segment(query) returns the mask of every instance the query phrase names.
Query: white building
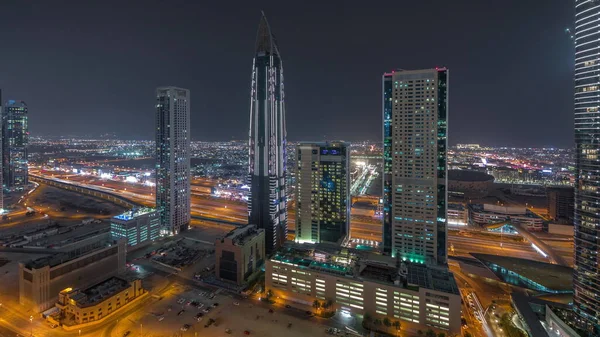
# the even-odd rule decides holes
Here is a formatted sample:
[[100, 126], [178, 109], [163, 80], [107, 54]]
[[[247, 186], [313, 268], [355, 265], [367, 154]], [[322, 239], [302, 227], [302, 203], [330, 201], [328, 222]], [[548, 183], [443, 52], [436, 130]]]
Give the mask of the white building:
[[111, 226], [110, 230], [112, 238], [116, 240], [123, 238], [127, 240], [128, 246], [135, 246], [150, 241], [156, 240], [160, 234], [160, 225], [158, 212], [151, 208], [136, 208], [115, 216], [111, 220]]
[[447, 124], [448, 70], [444, 68], [418, 70], [400, 70], [384, 74], [383, 79], [384, 165], [384, 226], [383, 230], [384, 252], [394, 256], [399, 255], [404, 259], [444, 265], [447, 260], [447, 221], [446, 217], [447, 203]]
[[469, 204], [469, 219], [470, 223], [476, 224], [481, 226], [510, 220], [511, 222], [519, 224], [524, 227], [529, 231], [543, 231], [543, 219], [525, 207], [507, 206], [502, 206], [490, 204]]
[[175, 235], [189, 226], [190, 215], [190, 90], [173, 87], [161, 87], [156, 90], [157, 97], [156, 108], [156, 206], [159, 213], [162, 235]]
[[414, 263], [403, 263], [398, 269], [398, 260], [390, 257], [374, 254], [309, 244], [288, 244], [266, 261], [265, 285], [267, 290], [290, 305], [302, 308], [310, 307], [315, 300], [322, 302], [331, 301], [334, 309], [356, 315], [369, 315], [382, 319], [386, 317], [392, 320], [401, 320], [403, 329], [416, 330], [420, 329], [425, 330], [429, 327], [447, 331], [453, 334], [461, 332], [461, 300], [459, 290], [453, 275], [447, 268]]

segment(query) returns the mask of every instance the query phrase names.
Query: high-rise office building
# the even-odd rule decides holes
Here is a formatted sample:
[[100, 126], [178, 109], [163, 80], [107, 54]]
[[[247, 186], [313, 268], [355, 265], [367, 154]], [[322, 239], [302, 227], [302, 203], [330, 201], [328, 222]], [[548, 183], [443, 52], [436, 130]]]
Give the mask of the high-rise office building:
[[296, 212], [295, 241], [315, 243], [324, 242], [342, 243], [349, 235], [350, 210], [351, 202], [350, 196], [349, 159], [350, 153], [349, 144], [338, 141], [333, 142], [303, 143], [297, 144], [296, 157], [297, 161], [296, 170], [296, 186], [295, 190]]
[[552, 220], [562, 223], [572, 224], [574, 215], [574, 188], [569, 186], [570, 187], [547, 187], [546, 192], [548, 215]]
[[249, 171], [248, 182], [251, 187], [248, 202], [249, 223], [265, 229], [265, 249], [268, 255], [286, 240], [287, 232], [286, 160], [286, 135], [283, 72], [282, 63], [277, 43], [263, 13], [257, 35], [255, 56], [253, 62], [250, 111], [249, 148]]
[[383, 237], [384, 251], [393, 256], [399, 255], [402, 259], [423, 263], [447, 264], [447, 189], [447, 136], [448, 72], [446, 68], [420, 70], [400, 70], [383, 74], [384, 168], [384, 228]]
[[189, 227], [190, 213], [190, 90], [174, 87], [161, 87], [156, 90], [156, 168], [156, 207], [160, 217], [161, 235], [175, 235]]
[[573, 306], [581, 327], [590, 331], [590, 335], [600, 336], [600, 288], [599, 259], [598, 255], [600, 230], [600, 207], [598, 195], [600, 191], [600, 175], [598, 171], [600, 155], [600, 132], [599, 125], [600, 67], [600, 27], [597, 22], [600, 18], [600, 2], [593, 0], [575, 0], [575, 106], [574, 117], [576, 152], [576, 170], [574, 228], [575, 235], [574, 296]]
[[21, 189], [28, 184], [28, 148], [27, 150], [29, 136], [28, 125], [28, 109], [25, 101], [19, 101], [9, 100], [3, 108], [2, 121], [2, 161], [3, 183], [6, 188], [13, 189]]
[[[3, 175], [4, 169], [3, 160], [0, 159], [0, 212], [4, 212], [4, 205], [3, 201], [4, 197], [4, 178], [3, 180], [4, 173]], [[0, 125], [0, 153], [2, 152], [3, 146], [3, 129]], [[1, 120], [1, 115], [3, 111], [2, 91], [0, 88], [0, 122]], [[0, 124], [1, 126], [1, 121]]]

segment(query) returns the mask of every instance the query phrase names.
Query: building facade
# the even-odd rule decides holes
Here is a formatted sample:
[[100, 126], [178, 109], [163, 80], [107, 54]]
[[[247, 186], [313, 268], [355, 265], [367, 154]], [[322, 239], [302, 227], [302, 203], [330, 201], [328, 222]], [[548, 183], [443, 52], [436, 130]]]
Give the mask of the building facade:
[[160, 237], [160, 221], [158, 212], [154, 209], [150, 208], [137, 208], [123, 213], [112, 218], [110, 227], [111, 237], [116, 240], [123, 239], [127, 240], [128, 246], [132, 247], [143, 243], [153, 241]]
[[188, 228], [191, 216], [190, 198], [190, 90], [174, 87], [161, 87], [156, 90], [156, 168], [156, 207], [159, 214], [162, 235], [175, 235]]
[[543, 219], [525, 207], [512, 206], [512, 207], [489, 204], [468, 204], [469, 216], [469, 223], [481, 226], [502, 222], [510, 220], [513, 224], [519, 224], [529, 231], [536, 232], [542, 231], [544, 219]]
[[350, 151], [349, 144], [340, 141], [332, 142], [308, 143], [298, 143], [296, 151], [297, 156], [295, 197], [296, 203], [296, 212], [295, 241], [315, 243], [326, 242], [341, 243], [349, 237], [350, 210], [351, 204], [350, 192], [349, 163]]
[[260, 269], [264, 262], [265, 254], [265, 230], [257, 228], [255, 225], [248, 225], [243, 227], [235, 229], [228, 233], [224, 238], [215, 240], [216, 263], [215, 268], [217, 278], [241, 285], [248, 280], [248, 278]]
[[54, 306], [59, 292], [66, 288], [85, 287], [109, 276], [114, 276], [125, 270], [126, 240], [115, 241], [107, 240], [107, 235], [101, 235], [95, 238], [88, 239], [67, 251], [54, 254], [19, 264], [19, 303], [29, 309], [40, 312]]
[[335, 309], [357, 315], [369, 315], [379, 318], [387, 317], [391, 320], [401, 320], [403, 327], [414, 330], [421, 329], [425, 330], [428, 326], [455, 334], [461, 331], [461, 298], [453, 274], [443, 267], [429, 267], [423, 264], [403, 263], [399, 266], [398, 260], [387, 256], [369, 254], [359, 255], [361, 253], [341, 250], [332, 252], [307, 244], [295, 245], [299, 248], [284, 247], [271, 258], [266, 261], [265, 285], [272, 295], [286, 301], [291, 305], [303, 307], [311, 306], [315, 300], [323, 302], [331, 301]]
[[270, 253], [282, 244], [287, 238], [286, 138], [285, 110], [283, 76], [283, 68], [277, 43], [263, 14], [258, 28], [255, 56], [253, 62], [250, 109], [249, 150], [249, 168], [248, 183], [251, 187], [248, 200], [249, 223], [265, 229], [265, 238], [266, 252]]
[[573, 304], [574, 311], [578, 314], [580, 326], [590, 331], [591, 335], [600, 336], [600, 274], [598, 257], [600, 229], [600, 207], [598, 193], [600, 189], [600, 174], [598, 170], [598, 161], [600, 157], [600, 130], [597, 125], [600, 114], [599, 96], [600, 92], [600, 43], [600, 27], [597, 23], [600, 18], [600, 3], [593, 0], [575, 0], [575, 48], [574, 119], [576, 152], [575, 156], [576, 166], [575, 199], [574, 224], [575, 228], [574, 283], [575, 294]]
[[2, 154], [3, 182], [5, 187], [11, 189], [23, 189], [28, 183], [28, 144], [29, 140], [28, 121], [28, 109], [27, 104], [23, 101], [19, 101], [9, 100], [4, 106], [2, 118]]
[[117, 310], [141, 296], [145, 293], [140, 278], [130, 281], [117, 277], [111, 277], [85, 289], [77, 289], [67, 288], [61, 291], [58, 295], [58, 299], [56, 306], [60, 311], [63, 318], [63, 322], [69, 325], [77, 325], [97, 321], [107, 317]]
[[548, 187], [546, 190], [548, 214], [555, 222], [573, 224], [575, 202], [574, 191], [573, 187]]
[[444, 68], [395, 71], [383, 74], [383, 87], [384, 191], [383, 240], [384, 252], [393, 256], [400, 255], [401, 259], [441, 264], [447, 264], [447, 188], [447, 125], [448, 103], [448, 70]]

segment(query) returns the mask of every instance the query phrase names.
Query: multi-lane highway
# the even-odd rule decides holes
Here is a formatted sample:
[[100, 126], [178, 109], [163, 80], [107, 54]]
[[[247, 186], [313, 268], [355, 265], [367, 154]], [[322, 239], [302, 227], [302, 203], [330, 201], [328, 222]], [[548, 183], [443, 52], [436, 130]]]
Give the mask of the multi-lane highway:
[[[449, 231], [449, 255], [462, 256], [467, 256], [471, 253], [487, 253], [512, 256], [543, 261], [547, 260], [534, 250], [528, 242], [519, 242], [508, 236], [471, 234], [466, 234], [456, 231]], [[206, 179], [197, 179], [192, 182], [192, 215], [201, 216], [208, 219], [223, 220], [240, 223], [247, 223], [247, 209], [245, 203], [235, 200], [212, 198], [209, 193], [212, 182]], [[96, 177], [71, 174], [66, 174], [62, 172], [51, 172], [32, 169], [32, 173], [48, 178], [92, 188], [99, 189], [118, 194], [124, 197], [149, 206], [154, 206], [154, 188], [146, 185], [113, 180], [100, 179]], [[382, 233], [382, 224], [380, 219], [357, 214], [353, 212], [351, 223], [351, 234], [352, 238], [374, 241], [381, 241]], [[290, 206], [288, 217], [290, 230], [294, 229], [295, 210]], [[361, 201], [373, 201], [371, 197]]]

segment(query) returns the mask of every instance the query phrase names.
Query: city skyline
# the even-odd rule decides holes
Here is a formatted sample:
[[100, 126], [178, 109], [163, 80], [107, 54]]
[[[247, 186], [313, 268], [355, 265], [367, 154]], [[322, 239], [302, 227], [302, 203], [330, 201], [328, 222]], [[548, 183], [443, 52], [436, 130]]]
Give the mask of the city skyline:
[[[572, 132], [563, 126], [573, 123], [568, 112], [572, 99], [569, 87], [572, 77], [572, 41], [563, 29], [571, 25], [573, 8], [569, 4], [556, 1], [542, 7], [519, 2], [519, 6], [484, 4], [438, 4], [430, 11], [427, 4], [407, 4], [402, 15], [408, 27], [418, 23], [424, 12], [431, 16], [432, 25], [411, 32], [410, 41], [416, 48], [408, 54], [394, 43], [370, 43], [369, 36], [378, 36], [378, 41], [392, 41], [397, 38], [391, 17], [396, 11], [375, 7], [364, 13], [358, 8], [346, 7], [342, 18], [330, 23], [326, 15], [336, 7], [329, 3], [321, 13], [308, 12], [302, 8], [285, 8], [275, 3], [262, 6], [278, 27], [278, 37], [285, 40], [287, 75], [289, 139], [319, 141], [326, 139], [343, 139], [349, 141], [379, 138], [380, 126], [372, 117], [381, 109], [376, 88], [380, 73], [398, 66], [415, 69], [443, 64], [455, 70], [452, 98], [453, 110], [449, 123], [455, 125], [449, 136], [450, 144], [474, 142], [493, 145], [566, 147], [573, 144]], [[24, 99], [31, 108], [31, 130], [33, 135], [98, 134], [113, 132], [127, 139], [152, 139], [152, 123], [146, 120], [152, 113], [148, 92], [161, 85], [178, 84], [202, 95], [192, 111], [192, 133], [197, 140], [243, 139], [246, 131], [247, 82], [230, 80], [248, 68], [252, 42], [246, 38], [255, 25], [246, 13], [259, 13], [261, 9], [243, 3], [236, 12], [217, 4], [210, 8], [179, 6], [180, 20], [163, 30], [153, 23], [164, 9], [149, 2], [142, 15], [133, 4], [121, 6], [119, 13], [110, 12], [112, 20], [104, 20], [110, 6], [96, 4], [91, 12], [77, 4], [59, 12], [42, 4], [25, 10], [18, 4], [2, 4], [0, 10], [18, 14], [0, 22], [0, 37], [9, 45], [28, 44], [22, 48], [11, 48], [0, 57], [0, 83], [6, 99]], [[478, 13], [498, 12], [526, 25], [509, 26], [497, 33], [497, 20], [475, 20], [469, 25], [461, 24], [468, 10]], [[178, 38], [168, 40], [169, 49], [181, 50], [184, 55], [178, 63], [164, 63], [166, 55], [155, 47], [168, 38], [163, 31], [176, 31]], [[509, 83], [525, 81], [524, 75], [549, 84], [540, 92], [522, 93]], [[71, 92], [73, 104], [65, 107], [58, 92]], [[340, 116], [344, 117], [345, 127], [327, 131]], [[196, 20], [197, 16], [212, 12], [221, 19]], [[547, 128], [530, 129], [531, 125], [543, 119]], [[71, 30], [62, 22], [81, 26], [77, 32]], [[461, 43], [450, 49], [448, 40], [456, 41], [458, 36]], [[311, 50], [319, 50], [320, 60], [315, 59]], [[485, 131], [476, 125], [496, 125]], [[537, 16], [524, 18], [536, 7]], [[81, 45], [75, 50], [64, 51], [71, 45]], [[541, 25], [542, 20], [557, 22], [551, 25]], [[539, 42], [534, 49], [528, 44], [531, 40]], [[348, 36], [339, 28], [349, 26]], [[435, 38], [442, 43], [424, 44]], [[306, 123], [310, 120], [319, 121], [310, 127]], [[47, 28], [37, 37], [41, 25]], [[120, 39], [111, 39], [118, 30]], [[206, 46], [216, 46], [209, 54]], [[11, 31], [12, 26], [24, 27]], [[457, 13], [456, 18], [445, 13]], [[438, 34], [443, 30], [447, 38]]]

